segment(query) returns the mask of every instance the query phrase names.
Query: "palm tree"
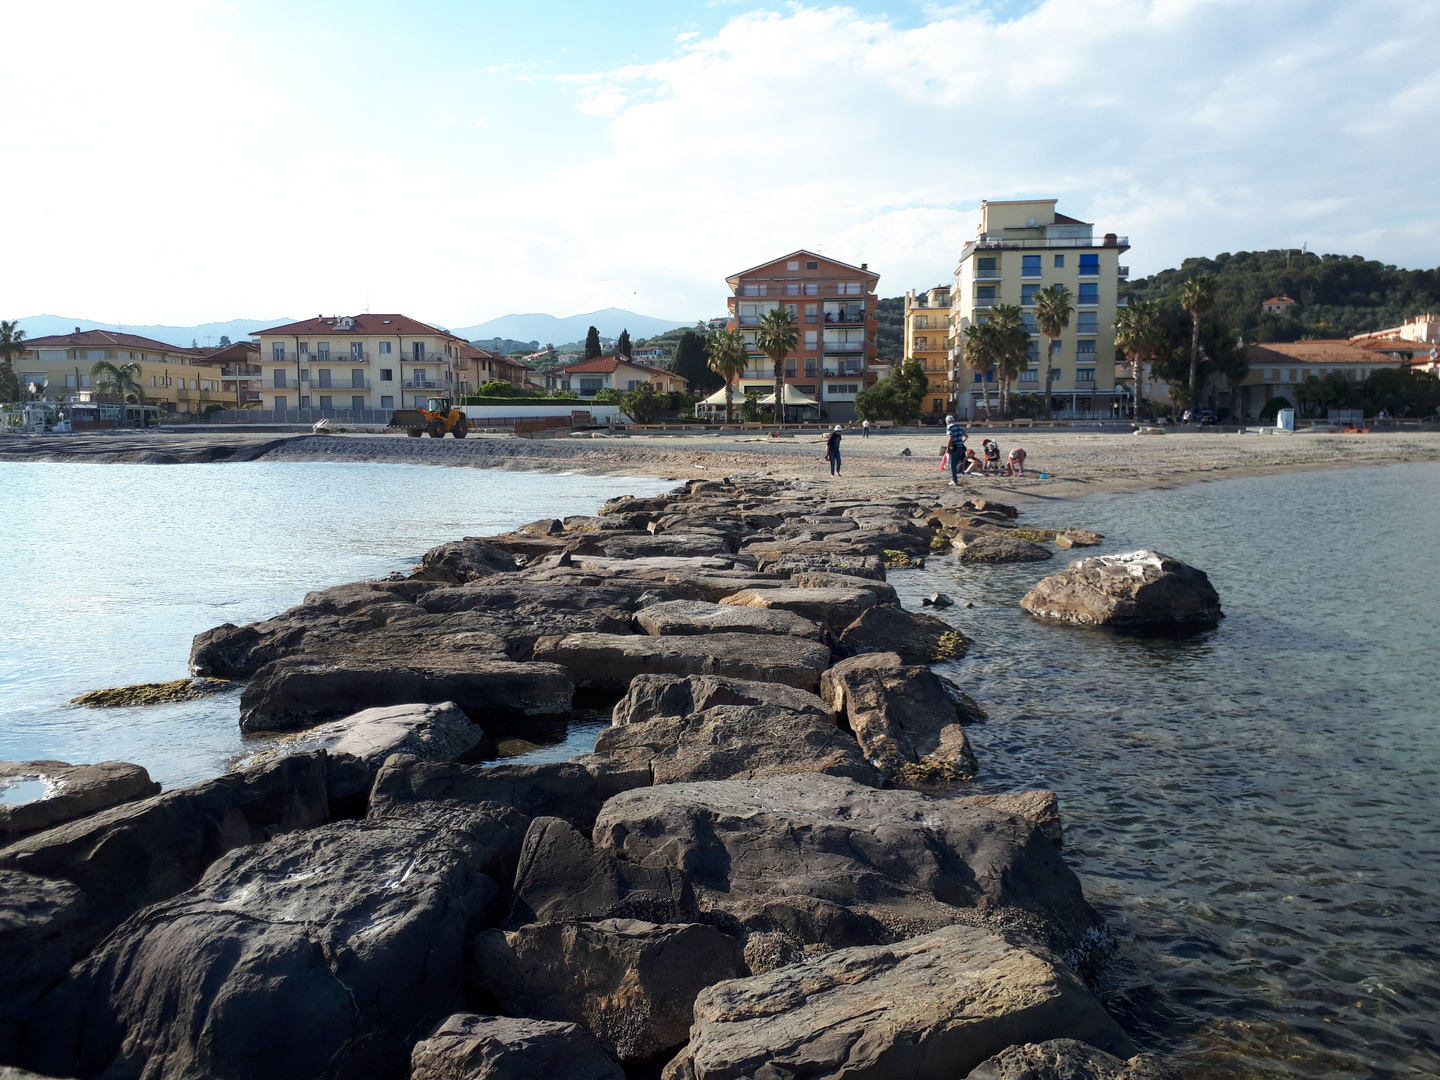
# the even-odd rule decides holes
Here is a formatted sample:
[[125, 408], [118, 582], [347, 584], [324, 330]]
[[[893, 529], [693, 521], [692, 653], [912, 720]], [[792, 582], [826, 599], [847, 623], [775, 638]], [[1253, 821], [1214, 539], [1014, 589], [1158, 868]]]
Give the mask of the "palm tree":
[[1201, 319], [1214, 307], [1216, 279], [1213, 275], [1201, 273], [1180, 286], [1179, 295], [1181, 306], [1190, 314], [1192, 321], [1191, 364], [1189, 386], [1191, 409], [1198, 405], [1198, 366], [1200, 349], [1199, 332]]
[[983, 400], [987, 421], [990, 417], [989, 394], [989, 381], [984, 377], [996, 369], [997, 362], [996, 333], [988, 321], [975, 323], [964, 328], [962, 334], [964, 341], [963, 357], [965, 361], [981, 378]]
[[725, 380], [726, 422], [734, 422], [733, 407], [734, 381], [748, 366], [749, 362], [744, 337], [739, 330], [718, 329], [706, 341], [706, 350], [709, 358], [708, 366]]
[[1115, 325], [1115, 343], [1133, 364], [1135, 384], [1134, 390], [1135, 418], [1138, 423], [1141, 419], [1140, 405], [1143, 400], [1144, 363], [1154, 358], [1163, 341], [1164, 333], [1160, 323], [1158, 302], [1153, 300], [1138, 300], [1118, 310]]
[[90, 373], [95, 380], [95, 388], [101, 392], [118, 394], [122, 405], [128, 396], [133, 394], [138, 404], [144, 404], [144, 396], [140, 381], [143, 367], [137, 362], [116, 365], [109, 361], [101, 360], [92, 365]]
[[25, 331], [17, 329], [17, 320], [0, 321], [0, 400], [11, 402], [19, 399], [19, 387], [18, 378], [14, 372], [13, 361], [16, 354], [25, 351]]
[[777, 425], [783, 428], [783, 418], [784, 362], [789, 353], [798, 347], [798, 331], [794, 314], [788, 306], [780, 304], [766, 312], [761, 318], [757, 335], [757, 347], [770, 358], [774, 366], [775, 396], [775, 414]]
[[986, 325], [990, 327], [993, 335], [993, 358], [1001, 383], [1001, 416], [1008, 415], [1009, 401], [1009, 385], [1013, 378], [1028, 368], [1030, 336], [1023, 322], [1020, 306], [1015, 305], [997, 304], [992, 308]]
[[1058, 346], [1058, 339], [1068, 326], [1074, 307], [1072, 295], [1066, 286], [1058, 283], [1036, 291], [1035, 300], [1035, 320], [1041, 335], [1047, 339], [1043, 390], [1047, 420], [1052, 417], [1051, 378], [1053, 355]]

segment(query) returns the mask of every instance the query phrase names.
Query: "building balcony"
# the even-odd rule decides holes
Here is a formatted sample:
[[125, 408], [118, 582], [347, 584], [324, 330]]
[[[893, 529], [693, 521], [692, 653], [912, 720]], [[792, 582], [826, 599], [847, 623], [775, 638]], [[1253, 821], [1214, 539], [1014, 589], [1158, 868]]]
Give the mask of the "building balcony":
[[448, 384], [437, 381], [429, 380], [415, 380], [404, 380], [402, 384], [402, 389], [409, 390], [440, 390], [448, 388]]
[[841, 313], [824, 312], [824, 323], [831, 325], [863, 325], [867, 320], [868, 316], [863, 314], [859, 315], [848, 315]]
[[866, 349], [867, 343], [862, 341], [858, 342], [835, 342], [827, 341], [823, 343], [823, 351], [827, 353], [840, 352], [861, 352]]
[[974, 280], [979, 281], [998, 281], [1002, 280], [1002, 271], [998, 268], [990, 271], [981, 271], [977, 270], [974, 274]]
[[852, 378], [861, 376], [864, 372], [864, 365], [858, 361], [848, 361], [834, 367], [825, 367], [823, 371], [825, 378]]
[[980, 250], [1086, 248], [1110, 248], [1129, 249], [1128, 236], [1118, 236], [1114, 234], [1107, 234], [1098, 242], [1093, 238], [1056, 238], [1048, 239], [996, 238], [988, 237], [972, 241], [973, 249]]
[[761, 317], [757, 316], [739, 316], [737, 319], [739, 326], [759, 326], [761, 323]]
[[1117, 266], [1117, 277], [1122, 280], [1127, 280], [1129, 276], [1129, 267], [1125, 265]]
[[974, 301], [973, 308], [977, 310], [982, 310], [989, 309], [1002, 302], [998, 297], [977, 297]]

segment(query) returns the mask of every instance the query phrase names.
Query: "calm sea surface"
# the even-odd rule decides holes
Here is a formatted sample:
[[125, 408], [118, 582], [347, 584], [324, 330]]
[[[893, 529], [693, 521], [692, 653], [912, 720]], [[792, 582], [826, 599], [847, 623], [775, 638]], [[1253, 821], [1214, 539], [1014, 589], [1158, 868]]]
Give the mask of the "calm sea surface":
[[[1078, 525], [1107, 534], [1101, 553], [1151, 545], [1208, 571], [1229, 615], [1216, 630], [1188, 639], [1149, 640], [1039, 623], [1018, 611], [1019, 596], [1067, 556], [1036, 566], [972, 568], [938, 557], [928, 570], [890, 575], [909, 608], [938, 587], [959, 602], [943, 614], [976, 640], [967, 658], [944, 668], [990, 710], [990, 722], [971, 729], [986, 789], [1051, 787], [1061, 794], [1068, 857], [1114, 930], [1115, 948], [1099, 979], [1108, 1004], [1145, 1047], [1176, 1055], [1190, 1077], [1420, 1078], [1440, 1075], [1440, 685], [1440, 465], [1414, 465], [1245, 479], [1057, 505], [1026, 514], [1026, 525]], [[405, 569], [430, 545], [547, 516], [593, 512], [605, 497], [664, 491], [666, 482], [383, 465], [255, 464], [181, 466], [0, 464], [0, 757], [141, 761], [168, 787], [218, 773], [241, 748], [235, 697], [145, 709], [95, 711], [66, 708], [67, 698], [98, 687], [184, 676], [191, 635], [219, 623], [260, 619], [299, 601], [305, 590]], [[564, 756], [588, 748], [594, 725], [579, 725], [567, 745], [535, 756]]]

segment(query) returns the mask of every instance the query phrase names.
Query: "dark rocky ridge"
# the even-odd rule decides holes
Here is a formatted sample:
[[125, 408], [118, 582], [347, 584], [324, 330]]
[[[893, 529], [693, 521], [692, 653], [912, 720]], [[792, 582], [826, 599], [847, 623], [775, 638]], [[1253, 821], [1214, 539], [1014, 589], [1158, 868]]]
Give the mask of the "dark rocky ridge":
[[[570, 1053], [589, 1075], [608, 1076], [606, 1054], [633, 1070], [677, 1076], [730, 1076], [727, 1053], [778, 1061], [796, 1046], [841, 1045], [865, 1011], [912, 985], [960, 1008], [983, 998], [988, 1043], [933, 1036], [945, 1018], [912, 1009], [866, 1050], [895, 1075], [961, 1075], [1007, 1045], [1075, 1037], [1123, 1054], [1132, 1049], [1059, 957], [1085, 949], [1099, 923], [1060, 854], [1059, 808], [1046, 792], [958, 799], [978, 763], [962, 725], [984, 719], [977, 706], [925, 665], [966, 645], [938, 620], [902, 609], [884, 576], [887, 552], [922, 557], [965, 529], [998, 536], [1013, 528], [1014, 509], [995, 505], [923, 506], [911, 499], [830, 500], [821, 485], [696, 480], [665, 497], [613, 500], [601, 513], [438, 546], [407, 580], [339, 585], [268, 621], [197, 635], [191, 661], [196, 673], [246, 680], [243, 721], [250, 728], [307, 728], [283, 756], [218, 780], [111, 809], [0, 848], [0, 942], [17, 960], [0, 984], [0, 1059], [60, 1075], [404, 1077], [529, 1075]], [[554, 766], [465, 764], [505, 734], [537, 737], [572, 708], [577, 693], [625, 693], [593, 752]], [[847, 988], [824, 1007], [758, 1011], [744, 1004], [747, 981], [761, 997], [820, 978]], [[925, 1046], [925, 1069], [907, 1071], [904, 1046]]]

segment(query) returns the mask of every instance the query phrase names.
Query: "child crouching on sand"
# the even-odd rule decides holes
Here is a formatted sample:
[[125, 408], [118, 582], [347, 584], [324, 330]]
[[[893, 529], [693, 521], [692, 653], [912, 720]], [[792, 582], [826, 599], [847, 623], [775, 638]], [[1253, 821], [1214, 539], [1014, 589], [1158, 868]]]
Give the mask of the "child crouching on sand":
[[1025, 476], [1024, 465], [1027, 454], [1023, 448], [1016, 447], [1010, 451], [1004, 472], [1007, 476]]

